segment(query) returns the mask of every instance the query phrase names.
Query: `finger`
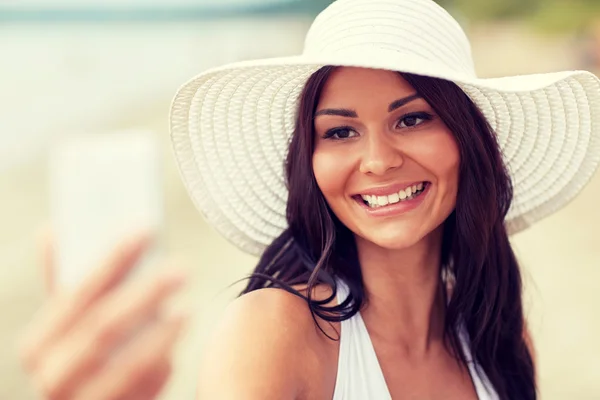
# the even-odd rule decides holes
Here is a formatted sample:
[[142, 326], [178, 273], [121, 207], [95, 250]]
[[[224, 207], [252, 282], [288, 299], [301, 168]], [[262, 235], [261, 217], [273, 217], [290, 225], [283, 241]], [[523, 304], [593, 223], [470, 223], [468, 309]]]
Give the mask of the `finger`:
[[38, 231], [36, 235], [37, 249], [38, 247], [41, 258], [41, 263], [45, 293], [49, 296], [53, 295], [55, 288], [55, 278], [54, 247], [54, 241], [52, 227], [48, 224], [44, 224]]
[[156, 315], [164, 302], [184, 285], [186, 281], [186, 275], [183, 271], [171, 268], [160, 274], [146, 278], [132, 285], [121, 288], [112, 295], [105, 298], [87, 312], [81, 321], [80, 328], [83, 335], [87, 335], [98, 346], [113, 347], [116, 342], [127, 336], [144, 324], [152, 317]]
[[188, 318], [185, 313], [176, 313], [154, 324], [141, 334], [139, 338], [131, 343], [116, 357], [101, 370], [93, 381], [87, 383], [77, 392], [76, 399], [97, 400], [109, 398], [127, 398], [138, 391], [146, 376], [151, 375], [153, 370], [159, 365], [162, 360], [169, 359], [172, 349]]
[[158, 313], [159, 307], [169, 295], [181, 287], [184, 282], [185, 275], [177, 271], [172, 271], [139, 282], [132, 288], [124, 287], [88, 311], [79, 324], [70, 334], [68, 340], [63, 340], [47, 354], [43, 369], [48, 371], [46, 379], [51, 386], [66, 386], [67, 381], [77, 381], [88, 375], [107, 360], [117, 347], [144, 325], [149, 323]]
[[[54, 264], [53, 233], [50, 223], [45, 223], [36, 230], [35, 235], [36, 248], [37, 248], [41, 266], [44, 290], [48, 297], [54, 296], [54, 287], [55, 277]], [[34, 321], [39, 320], [44, 310], [39, 310], [34, 319], [29, 325], [28, 330], [19, 339], [17, 345], [20, 360], [22, 364], [26, 369], [30, 369], [32, 358], [32, 351], [31, 344], [32, 340], [30, 336], [38, 334], [41, 326]]]
[[122, 282], [123, 278], [127, 276], [150, 245], [154, 237], [152, 232], [144, 230], [121, 242], [101, 264], [83, 283], [74, 294], [74, 300], [83, 307], [86, 307]]
[[133, 391], [132, 395], [124, 396], [119, 400], [151, 400], [156, 398], [164, 389], [167, 382], [171, 375], [172, 371], [171, 363], [168, 359], [163, 361], [162, 361], [152, 370], [145, 376], [141, 380], [138, 384], [137, 388]]
[[31, 370], [36, 368], [37, 363], [45, 348], [72, 327], [89, 306], [107, 291], [117, 285], [140, 257], [151, 241], [152, 237], [149, 233], [144, 232], [135, 236], [119, 246], [104, 263], [103, 267], [96, 270], [74, 294], [62, 293], [54, 298], [52, 302], [46, 304], [30, 325], [20, 344], [21, 360], [26, 369]]

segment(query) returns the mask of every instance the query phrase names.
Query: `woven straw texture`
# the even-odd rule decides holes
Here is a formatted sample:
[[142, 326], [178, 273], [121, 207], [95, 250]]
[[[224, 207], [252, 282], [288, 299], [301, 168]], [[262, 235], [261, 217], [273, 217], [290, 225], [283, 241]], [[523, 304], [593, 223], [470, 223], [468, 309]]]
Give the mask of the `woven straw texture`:
[[476, 76], [468, 39], [458, 24], [446, 11], [430, 0], [337, 0], [316, 18], [307, 35], [303, 55], [235, 63], [201, 73], [182, 86], [174, 98], [171, 111], [171, 135], [175, 153], [183, 180], [197, 208], [220, 233], [247, 253], [260, 254], [287, 226], [285, 215], [287, 195], [283, 165], [294, 126], [300, 92], [310, 75], [324, 65], [353, 66], [401, 71], [451, 80], [458, 84], [482, 111], [495, 131], [513, 182], [514, 200], [506, 220], [509, 233], [515, 233], [566, 205], [588, 183], [600, 160], [600, 79], [587, 71], [572, 71], [482, 80]]

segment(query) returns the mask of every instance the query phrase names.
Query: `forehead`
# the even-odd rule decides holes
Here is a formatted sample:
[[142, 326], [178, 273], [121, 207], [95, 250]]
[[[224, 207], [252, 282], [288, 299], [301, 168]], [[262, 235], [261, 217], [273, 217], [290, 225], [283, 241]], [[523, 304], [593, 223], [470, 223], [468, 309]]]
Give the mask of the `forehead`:
[[332, 72], [324, 86], [318, 103], [323, 106], [338, 104], [342, 102], [357, 101], [382, 101], [388, 103], [402, 97], [410, 95], [415, 93], [414, 88], [397, 72], [392, 71], [362, 68], [346, 67], [339, 67]]

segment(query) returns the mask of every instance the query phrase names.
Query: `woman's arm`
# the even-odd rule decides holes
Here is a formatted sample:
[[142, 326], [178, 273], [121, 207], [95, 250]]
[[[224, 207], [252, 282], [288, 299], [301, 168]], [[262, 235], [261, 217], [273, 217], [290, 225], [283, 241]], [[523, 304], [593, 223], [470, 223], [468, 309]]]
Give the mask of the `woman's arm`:
[[305, 301], [283, 290], [271, 289], [261, 289], [236, 299], [227, 309], [211, 341], [206, 348], [199, 378], [198, 399], [232, 400], [245, 399], [275, 400], [298, 399], [302, 393], [307, 369], [304, 357], [306, 346], [310, 346], [310, 333], [314, 331], [314, 325]]

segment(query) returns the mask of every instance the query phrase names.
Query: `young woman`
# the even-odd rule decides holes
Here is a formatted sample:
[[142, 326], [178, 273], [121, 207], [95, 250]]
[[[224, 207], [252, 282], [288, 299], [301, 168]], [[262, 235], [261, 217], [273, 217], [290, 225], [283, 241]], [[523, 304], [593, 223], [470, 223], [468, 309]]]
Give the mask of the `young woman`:
[[[172, 105], [171, 126], [175, 153], [189, 194], [211, 224], [238, 247], [262, 257], [243, 294], [227, 309], [203, 358], [198, 397], [202, 399], [536, 399], [534, 362], [522, 310], [520, 270], [507, 237], [564, 206], [588, 181], [600, 160], [600, 79], [585, 71], [480, 80], [475, 76], [468, 41], [455, 20], [430, 0], [338, 0], [317, 17], [307, 36], [302, 56], [237, 63], [202, 73], [180, 88]], [[57, 393], [98, 393], [89, 388], [111, 387], [110, 393], [140, 396], [143, 379], [158, 371], [156, 382], [164, 382], [164, 357], [177, 327], [162, 332], [162, 347], [151, 347], [133, 383], [117, 378], [126, 371], [121, 365], [50, 374], [50, 387]], [[155, 287], [130, 300], [132, 316], [148, 313], [160, 299]], [[34, 335], [24, 353], [32, 365], [48, 359], [39, 342], [49, 343]], [[104, 293], [127, 263], [118, 261], [106, 270], [103, 288], [92, 293]], [[105, 316], [86, 337], [111, 329], [121, 332], [119, 322]], [[122, 301], [128, 292], [93, 297], [87, 304]], [[89, 354], [71, 365], [95, 365]], [[129, 360], [143, 355], [129, 352]]]

